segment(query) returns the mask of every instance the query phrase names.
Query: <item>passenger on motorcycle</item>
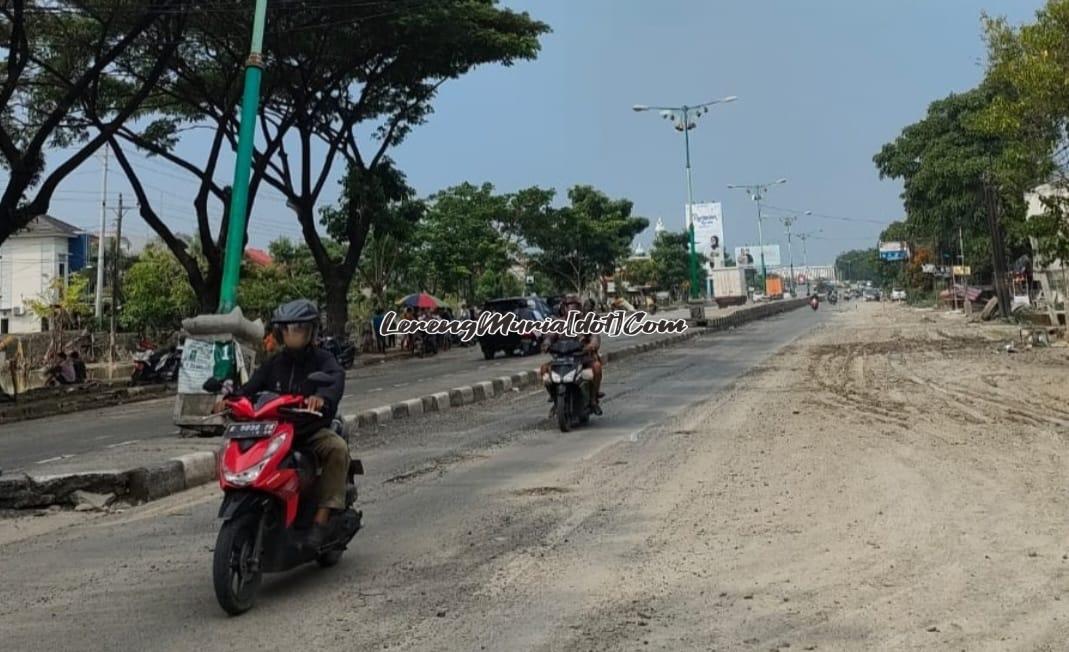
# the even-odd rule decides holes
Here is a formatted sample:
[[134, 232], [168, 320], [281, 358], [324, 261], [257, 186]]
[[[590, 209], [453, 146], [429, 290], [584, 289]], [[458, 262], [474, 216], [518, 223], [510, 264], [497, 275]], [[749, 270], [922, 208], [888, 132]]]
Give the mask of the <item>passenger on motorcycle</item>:
[[[313, 372], [325, 372], [336, 380], [331, 386], [317, 388], [314, 394], [307, 397], [305, 405], [308, 409], [321, 412], [323, 416], [300, 428], [297, 433], [299, 447], [314, 452], [320, 472], [316, 489], [319, 501], [308, 543], [314, 546], [320, 545], [328, 534], [328, 525], [333, 510], [345, 510], [346, 475], [350, 460], [347, 442], [330, 427], [344, 392], [345, 373], [332, 353], [313, 345], [320, 315], [314, 303], [303, 298], [282, 304], [274, 313], [271, 323], [275, 341], [282, 345], [279, 353], [267, 359], [235, 394], [250, 397], [259, 392], [273, 392], [279, 394], [303, 394], [307, 389], [304, 382]], [[217, 413], [225, 407], [221, 401], [216, 407]]]
[[[579, 338], [584, 350], [583, 367], [591, 369], [593, 374], [591, 397], [591, 409], [596, 415], [601, 415], [600, 399], [604, 395], [600, 392], [603, 370], [603, 364], [599, 352], [601, 340], [598, 334], [586, 334]], [[567, 294], [560, 304], [560, 317], [566, 318], [570, 312], [583, 313], [583, 305], [577, 294]], [[551, 344], [567, 336], [556, 334], [550, 334], [543, 340], [543, 351], [548, 351]], [[546, 362], [541, 367], [539, 375], [541, 377], [549, 373], [550, 363]], [[552, 395], [549, 401], [553, 401]]]

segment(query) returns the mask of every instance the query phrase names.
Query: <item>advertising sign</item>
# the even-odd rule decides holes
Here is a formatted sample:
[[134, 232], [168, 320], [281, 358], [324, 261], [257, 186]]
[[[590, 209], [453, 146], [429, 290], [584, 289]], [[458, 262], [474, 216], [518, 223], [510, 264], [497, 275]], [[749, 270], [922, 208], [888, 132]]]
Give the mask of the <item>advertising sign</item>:
[[889, 242], [879, 242], [879, 256], [881, 260], [890, 261], [901, 261], [910, 259], [910, 254], [907, 242], [891, 241]]
[[722, 207], [720, 202], [709, 202], [692, 204], [691, 210], [695, 231], [695, 244], [697, 251], [704, 255], [711, 264], [707, 263], [707, 269], [724, 267], [723, 249], [724, 245]]
[[[736, 264], [739, 266], [756, 267], [760, 268], [761, 263], [761, 255], [762, 247], [754, 245], [746, 245], [734, 248]], [[764, 251], [764, 263], [766, 267], [777, 267], [781, 265], [780, 253], [780, 249], [779, 245], [765, 245], [763, 249]]]

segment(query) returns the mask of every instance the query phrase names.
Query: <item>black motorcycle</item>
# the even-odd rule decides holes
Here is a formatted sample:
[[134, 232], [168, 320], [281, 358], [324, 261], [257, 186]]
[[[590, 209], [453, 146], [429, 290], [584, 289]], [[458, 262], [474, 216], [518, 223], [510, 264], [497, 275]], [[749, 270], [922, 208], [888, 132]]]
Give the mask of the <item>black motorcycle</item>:
[[144, 384], [177, 382], [178, 377], [181, 366], [182, 347], [170, 347], [169, 349], [152, 351], [146, 351], [136, 354], [134, 358], [134, 366], [131, 377], [131, 385]]
[[544, 382], [554, 401], [554, 410], [561, 432], [568, 432], [576, 425], [584, 425], [588, 423], [591, 413], [591, 399], [593, 371], [583, 366], [584, 353], [582, 343], [572, 339], [564, 339], [553, 343], [548, 351], [553, 355], [547, 376]]
[[320, 346], [334, 355], [339, 364], [345, 369], [350, 369], [354, 364], [357, 351], [355, 345], [351, 343], [341, 341], [333, 336], [329, 336], [322, 339]]

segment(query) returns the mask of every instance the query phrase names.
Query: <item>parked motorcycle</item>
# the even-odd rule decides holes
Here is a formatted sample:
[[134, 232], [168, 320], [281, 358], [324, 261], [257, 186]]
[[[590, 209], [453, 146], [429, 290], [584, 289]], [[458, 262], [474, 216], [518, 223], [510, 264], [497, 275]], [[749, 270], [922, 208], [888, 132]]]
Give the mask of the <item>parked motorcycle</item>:
[[134, 366], [131, 376], [131, 384], [141, 384], [177, 382], [181, 365], [182, 347], [171, 347], [164, 350], [145, 350], [135, 353], [133, 358]]
[[[253, 606], [263, 573], [285, 571], [314, 560], [323, 568], [337, 564], [348, 544], [361, 527], [362, 513], [353, 508], [357, 495], [354, 477], [364, 473], [361, 461], [351, 460], [348, 471], [345, 509], [331, 518], [329, 534], [321, 547], [314, 548], [306, 542], [318, 506], [314, 488], [318, 472], [314, 454], [299, 449], [295, 444], [296, 427], [323, 415], [303, 407], [306, 396], [263, 392], [252, 398], [223, 396], [232, 422], [223, 434], [227, 439], [219, 469], [219, 483], [225, 495], [218, 514], [223, 520], [214, 549], [213, 580], [216, 596], [223, 609], [231, 615], [241, 614]], [[334, 382], [328, 374], [317, 372], [308, 376], [309, 394], [317, 388]], [[213, 377], [205, 383], [204, 390], [218, 394], [224, 385]], [[339, 436], [345, 436], [340, 420], [334, 420]]]
[[349, 369], [353, 366], [357, 352], [356, 346], [349, 342], [340, 340], [332, 336], [327, 336], [322, 339], [320, 346], [333, 354], [340, 365], [345, 369]]
[[561, 339], [551, 345], [549, 351], [553, 355], [548, 372], [542, 380], [554, 398], [554, 410], [561, 432], [568, 432], [576, 425], [586, 425], [592, 412], [590, 405], [593, 375], [593, 370], [583, 367], [584, 352], [582, 343], [573, 339]]

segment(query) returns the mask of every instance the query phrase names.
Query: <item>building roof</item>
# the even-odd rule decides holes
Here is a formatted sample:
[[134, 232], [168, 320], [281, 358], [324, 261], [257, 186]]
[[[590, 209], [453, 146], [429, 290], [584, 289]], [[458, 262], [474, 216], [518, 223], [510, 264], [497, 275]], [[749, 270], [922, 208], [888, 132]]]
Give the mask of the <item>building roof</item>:
[[266, 267], [273, 264], [273, 260], [270, 254], [264, 250], [250, 247], [245, 249], [245, 258], [252, 264], [262, 267]]
[[32, 219], [28, 225], [13, 235], [12, 237], [34, 237], [53, 236], [72, 237], [83, 233], [82, 229], [51, 216], [43, 214]]

